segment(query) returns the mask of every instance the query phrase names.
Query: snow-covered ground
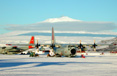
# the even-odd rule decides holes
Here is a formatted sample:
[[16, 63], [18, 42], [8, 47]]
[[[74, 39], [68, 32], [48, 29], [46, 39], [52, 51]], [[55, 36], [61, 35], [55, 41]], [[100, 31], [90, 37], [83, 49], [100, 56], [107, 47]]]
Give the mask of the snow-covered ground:
[[86, 58], [81, 58], [78, 56], [74, 58], [60, 57], [61, 58], [51, 57], [42, 56], [42, 55], [39, 57], [29, 57], [29, 55], [0, 55], [0, 76], [117, 76], [117, 55], [110, 55], [109, 53], [104, 55], [100, 55], [100, 53], [95, 53], [95, 55], [91, 54], [93, 53], [88, 53], [88, 55], [86, 55]]
[[[79, 44], [80, 40], [82, 41], [82, 44], [93, 44], [94, 42], [95, 39], [97, 44], [99, 42], [102, 40], [107, 40], [115, 38], [113, 37], [81, 37], [83, 36], [77, 37], [69, 37], [61, 36], [57, 36], [55, 37], [56, 43], [65, 44]], [[28, 44], [30, 40], [31, 36], [7, 36], [3, 37], [1, 36], [0, 40], [0, 44]], [[42, 44], [51, 44], [51, 37], [49, 36], [35, 36], [35, 42], [38, 40], [39, 43]]]

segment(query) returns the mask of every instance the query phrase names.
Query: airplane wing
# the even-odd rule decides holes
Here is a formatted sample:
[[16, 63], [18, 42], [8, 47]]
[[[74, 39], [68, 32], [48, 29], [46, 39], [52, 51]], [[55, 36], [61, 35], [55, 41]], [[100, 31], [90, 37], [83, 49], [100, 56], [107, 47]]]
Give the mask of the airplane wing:
[[30, 40], [29, 44], [7, 44], [5, 45], [12, 46], [28, 46], [35, 45], [35, 39], [33, 35]]
[[36, 44], [9, 44], [11, 45], [6, 44], [6, 45], [11, 46], [27, 46], [32, 45], [32, 46]]

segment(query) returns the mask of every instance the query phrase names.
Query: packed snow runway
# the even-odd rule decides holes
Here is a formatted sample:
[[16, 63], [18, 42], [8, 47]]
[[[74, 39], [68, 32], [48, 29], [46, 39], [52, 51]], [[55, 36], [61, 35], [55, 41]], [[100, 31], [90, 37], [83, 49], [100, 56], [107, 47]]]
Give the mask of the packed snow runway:
[[61, 58], [51, 57], [47, 57], [43, 56], [37, 57], [29, 57], [29, 55], [0, 55], [0, 76], [117, 76], [117, 55], [87, 55], [86, 58], [80, 58], [79, 56], [74, 58], [60, 57]]

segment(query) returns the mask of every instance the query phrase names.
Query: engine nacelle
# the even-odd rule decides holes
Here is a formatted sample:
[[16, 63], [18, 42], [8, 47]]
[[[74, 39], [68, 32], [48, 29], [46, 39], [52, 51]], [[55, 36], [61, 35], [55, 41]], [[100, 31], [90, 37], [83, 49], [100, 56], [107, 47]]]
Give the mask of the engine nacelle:
[[71, 55], [75, 55], [76, 53], [76, 49], [71, 49]]
[[69, 47], [65, 47], [56, 49], [56, 54], [59, 55], [67, 57], [71, 57], [76, 56], [76, 48], [74, 47], [67, 46]]

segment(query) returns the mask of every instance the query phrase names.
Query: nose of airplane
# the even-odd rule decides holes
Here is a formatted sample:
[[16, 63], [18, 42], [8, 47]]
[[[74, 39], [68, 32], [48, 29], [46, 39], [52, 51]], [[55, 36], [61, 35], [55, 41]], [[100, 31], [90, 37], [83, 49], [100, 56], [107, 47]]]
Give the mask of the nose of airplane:
[[76, 49], [71, 49], [71, 54], [74, 55], [76, 54]]

